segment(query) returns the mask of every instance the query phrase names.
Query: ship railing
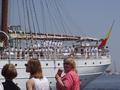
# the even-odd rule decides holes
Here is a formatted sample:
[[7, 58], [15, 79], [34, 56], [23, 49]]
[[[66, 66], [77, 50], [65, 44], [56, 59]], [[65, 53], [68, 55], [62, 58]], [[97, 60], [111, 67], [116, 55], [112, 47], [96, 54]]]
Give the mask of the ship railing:
[[9, 34], [11, 38], [17, 39], [21, 39], [25, 40], [27, 38], [28, 39], [32, 39], [45, 40], [54, 40], [52, 39], [59, 40], [68, 40], [66, 41], [73, 40], [80, 40], [81, 37], [77, 36], [65, 35], [52, 34], [44, 33], [34, 33], [26, 32], [18, 31], [20, 32], [13, 30], [9, 30]]
[[68, 56], [73, 55], [75, 58], [80, 59], [84, 59], [99, 58], [106, 57], [110, 57], [109, 50], [107, 49], [103, 49], [105, 50], [98, 50], [98, 52], [83, 52], [85, 53], [77, 52], [69, 52], [65, 53], [61, 52], [55, 52], [51, 51], [53, 52], [48, 51], [50, 52], [46, 51], [48, 52], [43, 51], [45, 52], [39, 51], [8, 51], [0, 52], [0, 59], [28, 59], [32, 57], [44, 59], [48, 60], [46, 59], [57, 59], [55, 58], [59, 59], [63, 59]]

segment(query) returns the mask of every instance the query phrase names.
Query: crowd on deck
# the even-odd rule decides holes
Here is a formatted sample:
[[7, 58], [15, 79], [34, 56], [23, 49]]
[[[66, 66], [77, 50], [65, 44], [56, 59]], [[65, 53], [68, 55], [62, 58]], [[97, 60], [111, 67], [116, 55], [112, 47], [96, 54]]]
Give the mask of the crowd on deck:
[[15, 59], [28, 59], [34, 56], [36, 58], [48, 59], [52, 59], [56, 58], [58, 59], [62, 59], [68, 55], [70, 54], [74, 54], [74, 56], [82, 58], [100, 58], [100, 57], [105, 55], [108, 54], [109, 56], [109, 50], [107, 48], [103, 49], [98, 49], [98, 47], [93, 45], [94, 46], [90, 45], [80, 45], [82, 46], [78, 45], [80, 46], [75, 45], [77, 46], [73, 45], [63, 45], [63, 42], [57, 41], [59, 42], [55, 41], [57, 42], [53, 41], [55, 42], [51, 41], [45, 41], [43, 42], [41, 43], [43, 44], [37, 44], [33, 45], [30, 47], [19, 47], [15, 48], [17, 47], [12, 47], [8, 49], [3, 50], [5, 51], [0, 52], [0, 58], [3, 59], [10, 59], [8, 58]]

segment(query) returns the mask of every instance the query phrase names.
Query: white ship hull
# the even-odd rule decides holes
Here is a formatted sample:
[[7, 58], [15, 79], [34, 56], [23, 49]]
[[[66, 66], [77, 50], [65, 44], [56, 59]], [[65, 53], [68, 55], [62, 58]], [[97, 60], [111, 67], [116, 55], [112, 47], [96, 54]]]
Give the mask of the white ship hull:
[[[112, 61], [108, 58], [105, 58], [101, 59], [94, 59], [92, 60], [88, 59], [84, 60], [84, 59], [79, 60], [81, 59], [77, 60], [76, 58], [77, 70], [80, 75], [81, 81], [81, 86], [82, 88], [88, 84], [89, 82], [93, 80], [98, 76], [102, 74], [111, 62]], [[25, 85], [27, 79], [29, 78], [29, 74], [25, 72], [25, 64], [28, 62], [25, 60], [20, 59], [22, 60], [0, 60], [0, 70], [2, 69], [3, 65], [5, 65], [7, 63], [11, 63], [15, 64], [18, 72], [18, 75], [16, 79], [15, 80], [16, 83], [20, 86], [21, 90], [26, 90], [26, 85], [25, 87], [26, 83]], [[55, 89], [55, 79], [54, 77], [58, 68], [62, 68], [63, 66], [62, 61], [64, 60], [39, 60], [41, 61], [44, 75], [49, 79], [50, 85], [50, 86], [52, 89], [53, 90]], [[4, 81], [4, 79], [0, 74], [0, 80], [3, 81]]]

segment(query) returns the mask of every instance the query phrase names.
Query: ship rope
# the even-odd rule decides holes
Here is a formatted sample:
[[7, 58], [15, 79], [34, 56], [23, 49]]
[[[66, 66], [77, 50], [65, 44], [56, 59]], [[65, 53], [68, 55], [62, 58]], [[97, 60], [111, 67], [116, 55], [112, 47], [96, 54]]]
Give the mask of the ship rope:
[[[35, 11], [31, 9], [34, 7], [32, 7], [33, 5], [31, 1], [31, 0], [29, 2], [29, 6], [31, 18], [31, 22], [33, 27], [33, 32], [36, 33], [35, 27], [34, 16], [33, 14], [35, 13], [31, 11]], [[32, 38], [32, 42], [31, 43], [33, 48], [34, 43], [33, 36]]]
[[[63, 0], [58, 0], [60, 1], [54, 0], [26, 0], [18, 1], [18, 0], [14, 2], [16, 2], [17, 6], [18, 9], [16, 9], [13, 11], [19, 10], [17, 11], [18, 15], [17, 18], [18, 18], [20, 25], [21, 27], [22, 25], [22, 29], [20, 29], [20, 33], [21, 31], [23, 35], [24, 33], [22, 40], [23, 38], [24, 39], [22, 42], [23, 43], [22, 45], [18, 43], [22, 43], [21, 42], [21, 41], [18, 42], [17, 40], [16, 43], [15, 47], [17, 48], [18, 46], [19, 45], [19, 47], [18, 49], [22, 48], [23, 50], [26, 49], [21, 46], [24, 45], [26, 48], [28, 52], [27, 51], [28, 55], [31, 51], [33, 51], [34, 47], [39, 49], [40, 51], [43, 47], [45, 59], [52, 59], [56, 60], [56, 58], [59, 58], [62, 51], [63, 47], [65, 47], [64, 43], [67, 38], [67, 36], [69, 41], [69, 37], [67, 35], [72, 34], [70, 30], [70, 28], [67, 22], [67, 20], [64, 15], [64, 4]], [[34, 38], [35, 36], [39, 38], [40, 40], [39, 40], [36, 38]], [[43, 36], [43, 39], [41, 39], [40, 38], [40, 34], [42, 38]], [[47, 36], [50, 36], [54, 38], [50, 38]], [[18, 38], [18, 40], [19, 40], [22, 38]], [[59, 37], [57, 40], [56, 37]], [[59, 39], [61, 38], [64, 38], [60, 40]], [[66, 39], [64, 39], [65, 36]], [[61, 45], [61, 46], [59, 45], [60, 43]], [[61, 51], [61, 52], [59, 51], [60, 49]], [[26, 38], [23, 37], [25, 36]], [[39, 4], [39, 8], [38, 6]], [[47, 48], [47, 52], [46, 50]], [[15, 24], [16, 26], [16, 23]], [[19, 34], [19, 31], [18, 32]], [[69, 31], [69, 34], [68, 33]], [[35, 52], [36, 54], [36, 51]]]
[[[32, 0], [33, 10], [35, 12], [33, 12], [35, 15], [35, 19], [38, 30], [39, 31], [40, 29], [37, 18], [36, 10], [34, 1]], [[35, 40], [35, 44], [38, 44], [37, 39]], [[36, 36], [37, 35], [37, 31], [35, 31]], [[39, 32], [39, 33], [40, 33], [41, 32]]]
[[[26, 13], [25, 8], [25, 0], [22, 0], [23, 10], [23, 21], [24, 25], [23, 23], [24, 29], [23, 30], [25, 31], [23, 31], [25, 35], [27, 30], [27, 25], [26, 27], [27, 24], [25, 19], [26, 17], [25, 11]], [[28, 45], [28, 38], [26, 34], [25, 45], [26, 49]]]
[[[30, 32], [30, 34], [32, 37], [32, 32], [31, 28], [32, 30], [31, 26], [30, 22], [31, 24], [30, 19], [30, 14], [29, 7], [28, 0], [24, 0], [26, 1], [25, 5], [26, 4], [27, 15], [27, 19], [28, 23], [27, 21], [28, 25], [28, 28]], [[31, 36], [31, 43], [32, 45], [33, 40]]]
[[[56, 7], [57, 12], [58, 10], [59, 19], [60, 17], [60, 22], [62, 27], [63, 33], [67, 33], [68, 34], [65, 28], [66, 27], [68, 26], [65, 24], [65, 21], [63, 17], [62, 12], [60, 8], [60, 4], [58, 2], [55, 1], [57, 0], [54, 0]], [[57, 5], [59, 4], [59, 6]]]
[[[18, 13], [18, 17], [20, 25], [21, 26], [22, 26], [21, 22], [20, 11], [20, 7], [19, 0], [17, 0]], [[20, 43], [19, 47], [21, 48], [21, 38], [18, 42]], [[21, 28], [20, 29], [21, 31]]]

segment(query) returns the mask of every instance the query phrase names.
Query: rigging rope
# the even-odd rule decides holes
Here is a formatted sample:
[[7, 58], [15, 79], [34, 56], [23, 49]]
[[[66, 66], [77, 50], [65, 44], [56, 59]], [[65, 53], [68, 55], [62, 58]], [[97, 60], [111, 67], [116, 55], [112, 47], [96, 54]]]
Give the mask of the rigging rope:
[[60, 20], [62, 27], [63, 33], [67, 33], [65, 27], [64, 20], [62, 19], [64, 19], [62, 15], [62, 11], [61, 13], [60, 8], [56, 2], [56, 0], [54, 0], [54, 2], [56, 6], [56, 8], [58, 12]]
[[46, 33], [47, 33], [46, 30], [46, 23], [45, 25], [46, 21], [45, 14], [45, 9], [44, 4], [42, 0], [40, 0], [41, 12], [42, 10], [41, 14], [43, 18], [41, 18], [42, 20], [43, 28], [43, 32]]
[[20, 25], [21, 25], [21, 21], [20, 12], [19, 0], [17, 0], [17, 4], [18, 10], [18, 16]]
[[[34, 15], [35, 13], [35, 18], [38, 29], [38, 32], [40, 29], [37, 17], [35, 5], [34, 1], [32, 0], [33, 7]], [[39, 32], [39, 33], [40, 33], [41, 32]]]
[[[27, 0], [24, 1], [26, 1], [25, 5], [26, 4], [27, 16], [28, 21], [27, 19], [28, 23], [28, 28], [30, 32], [30, 34], [32, 37], [32, 34], [30, 22], [30, 13], [29, 12]], [[31, 37], [31, 39], [31, 43], [32, 45], [33, 40]], [[29, 1], [30, 0], [28, 0], [28, 1]]]
[[[25, 11], [26, 13], [25, 4], [25, 0], [22, 0], [23, 10], [23, 17], [24, 29], [25, 27], [24, 32], [25, 32], [24, 35], [25, 33], [26, 35], [27, 28], [26, 18], [26, 14]], [[26, 48], [28, 45], [28, 40], [27, 35], [26, 36], [25, 42]]]
[[28, 2], [29, 6], [30, 13], [31, 19], [30, 18], [31, 22], [31, 26], [34, 26], [32, 27], [34, 28], [31, 27], [31, 29], [33, 29], [34, 34], [35, 32], [35, 28], [34, 17], [33, 19], [34, 16], [33, 15], [31, 2], [30, 1], [32, 0], [29, 0], [29, 4]]
[[[18, 20], [19, 18], [20, 27], [22, 26], [21, 23], [20, 10], [19, 4], [19, 0], [17, 0], [18, 13]], [[21, 49], [21, 40], [19, 40], [19, 46]], [[21, 28], [20, 29], [21, 32]]]

